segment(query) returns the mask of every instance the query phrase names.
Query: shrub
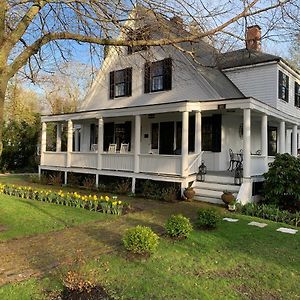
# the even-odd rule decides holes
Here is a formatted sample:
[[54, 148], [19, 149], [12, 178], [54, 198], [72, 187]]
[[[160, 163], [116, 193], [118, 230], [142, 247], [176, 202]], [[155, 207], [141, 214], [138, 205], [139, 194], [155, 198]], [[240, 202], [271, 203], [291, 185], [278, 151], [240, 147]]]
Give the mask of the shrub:
[[177, 200], [177, 191], [175, 187], [168, 187], [170, 188], [166, 188], [162, 189], [161, 194], [161, 199], [168, 202], [175, 202], [173, 201]]
[[170, 237], [179, 238], [186, 238], [189, 236], [193, 229], [189, 219], [180, 214], [178, 215], [172, 215], [167, 221], [165, 226], [167, 233]]
[[61, 172], [58, 172], [58, 173], [50, 175], [49, 178], [48, 184], [49, 183], [51, 185], [57, 186], [61, 186], [62, 184], [62, 176]]
[[128, 194], [131, 190], [131, 184], [130, 180], [122, 180], [121, 182], [117, 183], [116, 187], [115, 188], [115, 192], [119, 194]]
[[267, 204], [258, 205], [254, 203], [248, 203], [247, 205], [241, 206], [239, 210], [243, 214], [257, 217], [270, 220], [277, 222], [287, 223], [287, 224], [296, 226], [296, 227], [300, 225], [300, 212], [292, 213], [286, 210], [281, 210], [277, 207], [273, 205], [265, 205]]
[[95, 189], [95, 178], [88, 177], [84, 179], [83, 182], [83, 187], [90, 190], [93, 189]]
[[153, 232], [151, 228], [145, 226], [141, 226], [139, 225], [135, 227], [127, 230], [122, 240], [125, 247], [128, 251], [139, 254], [148, 254], [153, 253], [157, 249], [158, 243], [159, 238], [158, 235]]
[[276, 154], [274, 162], [270, 164], [268, 172], [264, 174], [265, 179], [264, 190], [265, 199], [265, 203], [269, 204], [273, 204], [280, 207], [280, 208], [292, 210], [300, 209], [300, 159], [292, 156], [286, 153], [287, 154]]
[[198, 209], [198, 216], [196, 224], [200, 227], [202, 228], [213, 229], [217, 227], [217, 225], [221, 218], [217, 211], [214, 209], [208, 208]]

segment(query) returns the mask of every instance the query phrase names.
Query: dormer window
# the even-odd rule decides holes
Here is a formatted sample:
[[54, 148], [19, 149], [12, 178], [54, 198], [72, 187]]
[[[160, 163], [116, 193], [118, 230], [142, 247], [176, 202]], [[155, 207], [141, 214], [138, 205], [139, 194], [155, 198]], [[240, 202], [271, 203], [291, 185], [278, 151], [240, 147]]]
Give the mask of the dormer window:
[[278, 98], [283, 100], [287, 102], [288, 102], [289, 94], [289, 77], [281, 71], [279, 71], [279, 77], [278, 94]]
[[132, 92], [132, 68], [126, 68], [126, 69], [115, 71], [110, 72], [110, 99], [112, 99], [125, 96], [131, 96]]
[[[128, 35], [127, 39], [131, 41], [145, 40], [149, 40], [150, 38], [150, 34], [149, 29], [146, 25], [145, 27], [132, 30], [126, 35]], [[148, 49], [150, 47], [146, 45], [142, 46], [128, 46], [128, 50], [127, 48], [128, 54], [131, 54], [140, 51], [144, 51]]]
[[294, 93], [295, 101], [295, 106], [299, 108], [300, 108], [300, 83], [299, 85], [296, 81], [295, 83], [295, 95]]
[[171, 58], [167, 58], [165, 59], [160, 61], [154, 62], [149, 62], [145, 64], [145, 68], [144, 89], [145, 93], [170, 90], [172, 89], [172, 60]]

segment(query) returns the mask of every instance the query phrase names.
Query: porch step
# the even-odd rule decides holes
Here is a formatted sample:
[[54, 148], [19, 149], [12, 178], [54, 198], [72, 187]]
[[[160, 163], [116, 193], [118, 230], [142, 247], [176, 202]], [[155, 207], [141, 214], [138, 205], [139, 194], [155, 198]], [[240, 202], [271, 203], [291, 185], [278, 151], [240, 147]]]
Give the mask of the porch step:
[[194, 181], [193, 186], [195, 193], [194, 199], [197, 200], [217, 204], [224, 204], [221, 199], [221, 195], [222, 195], [224, 190], [232, 192], [236, 197], [239, 191], [240, 186], [234, 185], [232, 177], [227, 177], [223, 176], [221, 177], [213, 175], [210, 175], [209, 180], [206, 176], [206, 182]]
[[231, 175], [233, 176], [225, 176], [211, 175], [207, 174], [205, 177], [205, 182], [212, 182], [219, 183], [230, 184], [234, 185], [234, 174]]

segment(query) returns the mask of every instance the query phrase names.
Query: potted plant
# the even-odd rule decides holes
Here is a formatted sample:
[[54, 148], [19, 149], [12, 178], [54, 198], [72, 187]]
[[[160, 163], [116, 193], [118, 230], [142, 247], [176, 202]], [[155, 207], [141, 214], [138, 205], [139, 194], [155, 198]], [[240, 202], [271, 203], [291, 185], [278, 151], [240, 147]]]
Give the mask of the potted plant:
[[232, 192], [225, 190], [224, 190], [222, 195], [221, 196], [222, 201], [227, 205], [233, 201], [234, 199], [235, 201], [235, 198]]
[[228, 210], [231, 211], [235, 211], [236, 209], [236, 203], [237, 203], [236, 199], [232, 200], [228, 205]]
[[192, 186], [193, 182], [186, 188], [185, 188], [184, 192], [183, 192], [185, 200], [190, 201], [192, 200], [195, 195], [195, 192]]

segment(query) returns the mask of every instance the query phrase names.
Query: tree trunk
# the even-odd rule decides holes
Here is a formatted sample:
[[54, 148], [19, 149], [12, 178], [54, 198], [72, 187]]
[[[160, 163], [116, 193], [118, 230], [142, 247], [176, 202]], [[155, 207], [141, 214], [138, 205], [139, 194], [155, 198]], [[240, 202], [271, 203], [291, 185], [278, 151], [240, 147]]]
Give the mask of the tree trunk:
[[4, 120], [4, 104], [6, 92], [8, 84], [8, 79], [0, 73], [0, 156], [2, 155], [3, 147], [2, 136], [3, 132]]

